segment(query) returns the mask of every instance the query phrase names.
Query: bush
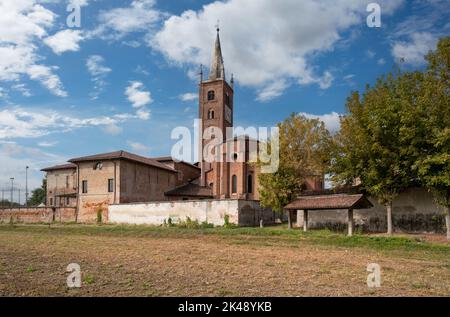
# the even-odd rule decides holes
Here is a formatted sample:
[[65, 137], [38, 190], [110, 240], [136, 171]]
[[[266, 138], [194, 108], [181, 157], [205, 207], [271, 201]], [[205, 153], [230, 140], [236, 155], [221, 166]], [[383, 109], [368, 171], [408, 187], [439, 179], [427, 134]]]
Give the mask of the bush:
[[231, 229], [237, 228], [238, 227], [234, 224], [230, 223], [230, 217], [229, 215], [225, 215], [224, 218], [224, 228]]
[[97, 224], [101, 224], [102, 222], [102, 214], [103, 210], [102, 209], [98, 209], [97, 212]]
[[205, 221], [201, 223], [197, 220], [193, 220], [189, 217], [187, 217], [185, 221], [181, 221], [174, 225], [170, 217], [167, 222], [165, 220], [164, 225], [166, 227], [174, 227], [188, 229], [207, 229], [214, 228], [214, 225], [209, 223]]

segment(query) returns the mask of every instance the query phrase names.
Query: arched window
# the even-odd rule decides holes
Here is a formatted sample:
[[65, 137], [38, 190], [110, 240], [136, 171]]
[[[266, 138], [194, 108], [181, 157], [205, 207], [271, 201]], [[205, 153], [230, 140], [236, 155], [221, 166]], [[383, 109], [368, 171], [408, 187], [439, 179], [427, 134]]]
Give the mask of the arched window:
[[210, 120], [215, 118], [215, 114], [214, 109], [213, 111], [212, 109], [208, 111], [208, 119]]
[[213, 91], [208, 91], [208, 101], [216, 100], [215, 99], [215, 92]]
[[103, 166], [103, 163], [101, 162], [97, 162], [94, 166], [94, 170], [102, 170]]
[[247, 183], [247, 192], [250, 194], [254, 193], [253, 192], [253, 175], [249, 174], [248, 176]]
[[232, 193], [235, 194], [237, 193], [237, 177], [238, 176], [234, 175], [232, 177]]

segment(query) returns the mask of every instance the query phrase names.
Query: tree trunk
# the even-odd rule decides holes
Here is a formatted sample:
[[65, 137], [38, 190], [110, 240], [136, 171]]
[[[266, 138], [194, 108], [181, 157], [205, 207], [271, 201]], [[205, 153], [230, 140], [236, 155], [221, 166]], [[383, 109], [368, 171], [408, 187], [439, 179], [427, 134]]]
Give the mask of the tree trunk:
[[288, 229], [293, 229], [292, 220], [292, 211], [290, 210], [288, 210]]
[[392, 206], [392, 201], [391, 201], [386, 205], [387, 213], [387, 231], [388, 235], [393, 235], [393, 223]]
[[450, 241], [450, 206], [448, 206], [447, 209], [446, 219], [447, 233], [447, 239], [449, 239]]

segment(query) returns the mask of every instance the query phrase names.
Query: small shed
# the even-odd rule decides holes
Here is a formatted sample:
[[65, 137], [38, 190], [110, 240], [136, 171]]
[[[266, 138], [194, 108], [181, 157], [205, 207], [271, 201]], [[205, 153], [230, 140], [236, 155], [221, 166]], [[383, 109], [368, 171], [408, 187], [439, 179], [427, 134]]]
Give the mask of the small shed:
[[289, 226], [292, 227], [292, 213], [295, 211], [303, 210], [304, 216], [304, 221], [303, 228], [305, 232], [308, 231], [308, 217], [309, 211], [334, 210], [348, 210], [348, 235], [352, 237], [354, 226], [354, 210], [363, 209], [368, 209], [373, 207], [373, 205], [364, 194], [355, 194], [351, 195], [347, 194], [338, 194], [336, 195], [327, 195], [307, 196], [301, 197], [292, 202], [285, 207], [289, 215]]

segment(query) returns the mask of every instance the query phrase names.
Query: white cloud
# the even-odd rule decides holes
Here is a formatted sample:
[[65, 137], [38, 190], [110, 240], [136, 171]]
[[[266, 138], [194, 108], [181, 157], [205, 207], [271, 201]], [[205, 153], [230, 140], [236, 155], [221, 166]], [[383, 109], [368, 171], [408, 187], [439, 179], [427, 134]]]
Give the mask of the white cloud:
[[397, 61], [400, 61], [413, 66], [419, 66], [425, 63], [424, 57], [430, 50], [434, 49], [438, 40], [436, 36], [430, 33], [425, 32], [423, 33], [415, 33], [410, 35], [410, 38], [408, 42], [402, 41], [395, 42], [392, 48], [392, 54]]
[[98, 76], [106, 74], [112, 71], [111, 69], [102, 65], [104, 63], [104, 59], [102, 56], [98, 55], [91, 55], [87, 60], [86, 65], [90, 74], [93, 76]]
[[133, 81], [130, 84], [126, 89], [125, 93], [128, 99], [133, 105], [134, 108], [139, 108], [152, 103], [153, 101], [151, 97], [151, 93], [150, 92], [145, 90], [145, 86], [141, 82]]
[[151, 115], [151, 112], [148, 110], [144, 108], [145, 109], [141, 109], [137, 110], [136, 114], [139, 119], [144, 120], [149, 120]]
[[76, 5], [81, 6], [79, 7], [86, 6], [88, 5], [88, 0], [69, 0], [70, 3]]
[[0, 139], [29, 138], [35, 138], [45, 136], [54, 133], [59, 133], [87, 127], [106, 127], [120, 123], [130, 119], [139, 119], [138, 115], [122, 114], [118, 114], [110, 116], [103, 116], [87, 118], [78, 118], [72, 115], [66, 115], [53, 110], [46, 110], [36, 111], [26, 110], [19, 107], [0, 110]]
[[92, 32], [92, 36], [99, 36], [105, 39], [119, 39], [132, 32], [147, 32], [157, 24], [164, 15], [153, 7], [157, 1], [153, 0], [134, 0], [129, 7], [116, 8], [106, 11], [102, 11], [99, 16], [99, 20], [100, 26]]
[[7, 97], [7, 93], [5, 89], [1, 87], [0, 88], [0, 98], [4, 98]]
[[385, 65], [386, 63], [385, 59], [383, 58], [381, 58], [377, 61], [378, 65]]
[[[25, 202], [25, 180], [26, 166], [29, 166], [28, 173], [28, 186], [29, 194], [34, 188], [41, 187], [43, 175], [40, 170], [45, 167], [58, 164], [67, 161], [67, 158], [58, 154], [51, 153], [35, 147], [26, 146], [10, 141], [0, 141], [0, 162], [2, 163], [0, 166], [0, 188], [9, 190], [11, 186], [10, 177], [14, 177], [14, 201], [18, 201], [19, 188], [21, 196], [20, 198], [21, 202]], [[5, 198], [9, 199], [9, 194], [8, 196], [5, 191]]]
[[150, 151], [150, 148], [138, 142], [128, 141], [127, 144], [132, 150], [132, 151], [137, 152], [143, 154], [145, 154]]
[[64, 97], [68, 95], [62, 86], [62, 84], [58, 76], [53, 73], [53, 70], [59, 69], [56, 67], [50, 67], [42, 65], [30, 65], [27, 71], [31, 79], [40, 81], [47, 89], [57, 96]]
[[113, 70], [108, 67], [104, 66], [104, 61], [105, 62], [103, 57], [99, 55], [90, 55], [86, 62], [86, 66], [92, 78], [91, 79], [94, 85], [91, 95], [92, 99], [97, 99], [103, 91], [106, 84], [105, 80], [105, 76]]
[[23, 75], [27, 75], [31, 79], [41, 82], [49, 91], [58, 96], [63, 97], [67, 95], [58, 76], [54, 74], [55, 67], [48, 66], [42, 64], [42, 58], [38, 53], [38, 44], [47, 34], [47, 29], [52, 27], [56, 16], [53, 12], [45, 8], [36, 0], [19, 0], [15, 1], [0, 1], [0, 77], [0, 81], [19, 81]]
[[180, 94], [179, 98], [181, 101], [188, 102], [194, 101], [198, 99], [198, 94], [196, 93], [186, 93], [181, 95]]
[[102, 129], [108, 134], [114, 136], [116, 136], [122, 133], [123, 131], [123, 129], [115, 124], [111, 124], [106, 126]]
[[369, 59], [373, 59], [376, 55], [377, 54], [373, 51], [369, 49], [366, 51], [366, 54]]
[[328, 130], [331, 132], [329, 133], [335, 133], [339, 131], [340, 129], [340, 116], [337, 112], [333, 112], [329, 114], [320, 115], [316, 115], [307, 113], [301, 113], [299, 114], [309, 119], [317, 119], [323, 122]]
[[140, 65], [138, 65], [134, 71], [136, 74], [145, 75], [143, 76], [148, 76], [150, 75], [149, 71], [145, 69], [145, 68]]
[[65, 52], [70, 51], [79, 51], [80, 47], [78, 43], [85, 39], [84, 38], [81, 31], [77, 30], [68, 29], [59, 32], [52, 36], [48, 37], [44, 39], [44, 43], [50, 47], [54, 52], [55, 54], [59, 55]]
[[59, 143], [55, 141], [53, 142], [43, 141], [38, 143], [38, 146], [41, 147], [47, 148], [56, 146]]
[[[240, 84], [256, 88], [259, 92], [258, 100], [266, 98], [264, 92], [268, 92], [267, 98], [282, 94], [282, 88], [294, 82], [304, 85], [318, 84], [322, 90], [331, 86], [333, 78], [332, 73], [317, 70], [313, 63], [314, 57], [319, 53], [331, 51], [340, 40], [340, 33], [348, 30], [353, 26], [363, 24], [367, 16], [366, 5], [369, 1], [353, 0], [323, 1], [273, 0], [232, 0], [228, 1], [216, 1], [205, 6], [199, 11], [188, 10], [178, 16], [173, 16], [166, 20], [163, 27], [149, 42], [153, 48], [160, 51], [170, 62], [193, 67], [200, 64], [209, 65], [215, 33], [213, 26], [220, 20], [222, 27], [221, 35], [227, 73], [235, 73], [236, 79]], [[384, 9], [384, 14], [391, 14], [404, 0], [392, 0], [390, 1], [380, 1]]]
[[25, 84], [16, 84], [11, 87], [12, 89], [17, 91], [21, 93], [22, 95], [26, 97], [30, 97], [32, 96], [31, 92], [27, 87]]
[[286, 81], [286, 80], [282, 79], [272, 83], [260, 90], [259, 89], [257, 100], [262, 102], [266, 102], [271, 100], [277, 97], [281, 96], [285, 89], [289, 86]]

